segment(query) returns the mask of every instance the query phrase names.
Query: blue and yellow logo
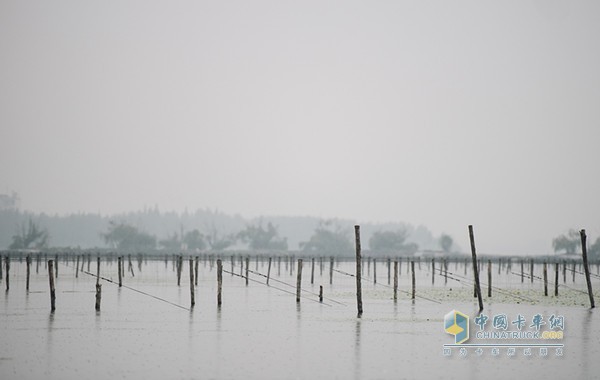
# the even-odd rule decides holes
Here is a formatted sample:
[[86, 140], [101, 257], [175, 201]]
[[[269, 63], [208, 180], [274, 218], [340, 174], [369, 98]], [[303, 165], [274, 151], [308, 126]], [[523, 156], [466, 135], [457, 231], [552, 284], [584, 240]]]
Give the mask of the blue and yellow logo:
[[453, 310], [444, 316], [444, 328], [447, 333], [455, 336], [455, 343], [460, 344], [464, 342], [469, 339], [469, 317], [466, 315], [456, 310]]

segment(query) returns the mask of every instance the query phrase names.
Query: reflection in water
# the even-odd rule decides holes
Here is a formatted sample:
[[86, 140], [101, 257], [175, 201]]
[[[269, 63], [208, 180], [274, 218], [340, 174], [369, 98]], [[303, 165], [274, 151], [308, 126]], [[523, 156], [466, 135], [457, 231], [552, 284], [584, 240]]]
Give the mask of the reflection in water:
[[582, 361], [582, 378], [592, 378], [589, 372], [589, 361], [592, 360], [589, 355], [590, 346], [589, 343], [592, 338], [593, 334], [587, 333], [591, 331], [591, 327], [592, 309], [588, 309], [584, 314], [580, 331], [581, 335], [580, 340], [582, 345], [581, 349]]
[[355, 357], [354, 361], [355, 365], [354, 372], [356, 379], [361, 379], [361, 356], [362, 358], [361, 351], [361, 325], [362, 321], [361, 318], [356, 318], [355, 331]]

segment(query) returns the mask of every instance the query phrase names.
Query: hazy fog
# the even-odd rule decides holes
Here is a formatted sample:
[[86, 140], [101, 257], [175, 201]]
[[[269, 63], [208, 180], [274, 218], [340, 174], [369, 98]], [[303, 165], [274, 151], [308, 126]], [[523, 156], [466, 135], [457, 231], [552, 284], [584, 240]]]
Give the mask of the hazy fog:
[[600, 3], [595, 1], [364, 1], [101, 1], [2, 1], [0, 7], [0, 193], [19, 192], [23, 208], [39, 212], [62, 213], [85, 211], [108, 213], [158, 206], [167, 211], [210, 207], [250, 217], [261, 215], [308, 215], [349, 218], [362, 222], [403, 221], [426, 225], [436, 234], [447, 232], [463, 247], [468, 247], [467, 224], [474, 224], [478, 249], [492, 253], [550, 253], [552, 238], [570, 228], [586, 228], [592, 240], [600, 234]]

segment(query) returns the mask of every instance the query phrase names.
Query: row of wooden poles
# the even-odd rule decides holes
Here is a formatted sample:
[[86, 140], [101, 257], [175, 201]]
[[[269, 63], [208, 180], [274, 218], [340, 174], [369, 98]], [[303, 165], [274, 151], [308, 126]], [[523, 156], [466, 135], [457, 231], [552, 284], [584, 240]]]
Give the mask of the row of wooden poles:
[[[362, 289], [362, 257], [360, 237], [360, 226], [356, 225], [355, 230], [356, 264], [356, 284], [357, 310], [359, 316], [363, 314]], [[473, 227], [469, 225], [469, 234], [471, 247], [474, 281], [474, 295], [478, 300], [480, 311], [483, 310], [483, 302], [479, 278], [479, 268], [481, 264], [477, 259], [474, 236]], [[583, 264], [591, 307], [595, 307], [587, 258], [586, 237], [585, 230], [580, 230]], [[48, 266], [51, 306], [51, 310], [55, 311], [55, 284], [54, 278], [58, 275], [57, 256], [55, 260], [48, 260]], [[195, 292], [194, 287], [198, 281], [198, 256], [194, 262], [193, 258], [189, 259], [191, 307], [195, 306]], [[220, 307], [222, 303], [222, 290], [223, 264], [222, 259], [217, 259], [217, 303]], [[100, 310], [102, 291], [102, 286], [100, 282], [100, 257], [97, 257], [96, 290], [96, 301], [95, 306], [96, 310]], [[303, 259], [298, 259], [296, 291], [296, 301], [300, 303]], [[399, 260], [394, 260], [394, 269], [393, 300], [397, 301], [398, 286]], [[118, 284], [121, 288], [124, 274], [124, 257], [118, 256]], [[179, 255], [177, 259], [177, 283], [180, 287], [183, 267], [183, 256]], [[412, 278], [412, 287], [411, 298], [415, 300], [416, 284], [415, 279], [414, 260], [410, 260], [410, 267]], [[548, 296], [548, 286], [547, 263], [543, 263], [544, 296]], [[492, 279], [491, 260], [488, 260], [488, 298], [492, 293]], [[27, 269], [26, 282], [26, 289], [29, 290], [29, 283], [31, 260], [29, 254], [26, 258]], [[5, 266], [7, 274], [6, 289], [9, 290], [9, 281], [10, 261], [7, 255], [5, 259]], [[555, 263], [555, 286], [554, 293], [558, 296], [558, 263]], [[272, 258], [268, 259], [268, 271], [266, 277], [266, 285], [269, 285], [271, 273]], [[249, 257], [246, 257], [245, 274], [246, 286], [249, 282]], [[315, 261], [313, 257], [311, 272], [311, 284], [314, 284], [314, 275]], [[333, 258], [330, 260], [330, 284], [332, 283], [333, 273]], [[432, 258], [432, 283], [435, 276], [435, 262]], [[531, 260], [530, 276], [532, 283], [534, 278], [533, 271], [533, 260]], [[319, 300], [323, 302], [323, 287], [320, 285]], [[129, 271], [134, 274], [131, 261], [131, 256], [129, 256]], [[79, 270], [79, 256], [77, 256], [76, 271], [77, 278]], [[521, 260], [521, 281], [524, 277], [523, 262]], [[390, 259], [388, 259], [388, 284], [390, 279]], [[566, 281], [566, 263], [563, 263], [563, 275]], [[374, 281], [376, 284], [376, 268], [374, 260]], [[445, 274], [447, 277], [447, 263], [444, 259]], [[90, 266], [90, 259], [88, 254], [88, 275]], [[0, 280], [2, 277], [2, 271], [0, 265]], [[234, 265], [232, 256], [232, 274]], [[81, 270], [83, 271], [84, 263], [82, 262]]]
[[[362, 265], [360, 233], [360, 226], [356, 224], [355, 229], [356, 265], [356, 285], [357, 309], [359, 318], [363, 314], [362, 291]], [[474, 236], [473, 225], [468, 226], [472, 258], [474, 281], [474, 295], [478, 300], [480, 313], [484, 308], [479, 276], [479, 271]], [[585, 272], [587, 287], [591, 308], [595, 307], [587, 256], [587, 239], [585, 230], [581, 229], [580, 233], [582, 252], [583, 265]], [[547, 267], [545, 262], [543, 267], [544, 285], [544, 295], [548, 296]], [[488, 296], [491, 297], [492, 282], [491, 275], [491, 261], [488, 261]], [[555, 295], [558, 295], [558, 263], [555, 266]], [[395, 262], [394, 298], [396, 298], [397, 279], [397, 262]], [[435, 276], [434, 262], [432, 260], [432, 276]], [[413, 299], [414, 297], [414, 267], [413, 269]], [[531, 269], [531, 278], [533, 282], [533, 263]], [[523, 279], [523, 264], [521, 270], [521, 275]], [[410, 266], [414, 266], [413, 261]]]

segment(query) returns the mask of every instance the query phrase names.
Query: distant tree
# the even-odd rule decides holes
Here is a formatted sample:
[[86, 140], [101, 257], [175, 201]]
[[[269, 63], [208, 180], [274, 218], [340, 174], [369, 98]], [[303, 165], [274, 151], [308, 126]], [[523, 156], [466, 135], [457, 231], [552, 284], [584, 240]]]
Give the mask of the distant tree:
[[205, 237], [211, 250], [218, 251], [224, 250], [231, 246], [235, 244], [237, 240], [236, 234], [229, 234], [221, 236], [214, 223], [211, 228], [210, 233]]
[[172, 234], [174, 235], [169, 236], [165, 239], [161, 240], [158, 242], [159, 246], [165, 249], [170, 250], [177, 250], [181, 249], [181, 241], [177, 233]]
[[248, 225], [245, 230], [241, 231], [238, 236], [243, 242], [248, 244], [249, 248], [255, 250], [287, 250], [288, 247], [286, 238], [280, 238], [278, 235], [278, 230], [272, 223], [268, 222], [266, 229], [262, 226], [262, 221], [257, 225]]
[[408, 236], [407, 230], [398, 230], [396, 231], [381, 231], [375, 232], [372, 236], [369, 241], [369, 246], [371, 250], [376, 251], [398, 251], [403, 249], [405, 240]]
[[141, 250], [154, 249], [156, 246], [156, 237], [140, 231], [135, 227], [125, 223], [116, 223], [110, 220], [109, 224], [108, 231], [101, 234], [107, 244], [111, 245], [114, 248], [122, 250]]
[[598, 237], [595, 242], [595, 243], [592, 244], [589, 249], [590, 258], [598, 260], [599, 258], [600, 260], [600, 237]]
[[446, 254], [450, 253], [453, 243], [453, 239], [449, 235], [443, 234], [442, 234], [439, 239], [439, 243], [441, 248]]
[[353, 253], [353, 246], [349, 238], [350, 231], [342, 228], [332, 221], [322, 221], [315, 230], [309, 241], [300, 243], [300, 247], [303, 251], [312, 252], [316, 252], [335, 255], [347, 255]]
[[12, 243], [10, 244], [9, 249], [39, 249], [47, 247], [49, 236], [46, 229], [42, 229], [30, 218], [27, 225], [28, 226], [22, 225], [19, 232], [12, 237]]
[[552, 240], [552, 244], [555, 252], [558, 252], [564, 250], [566, 254], [575, 254], [577, 250], [581, 245], [580, 235], [578, 231], [571, 229], [567, 235], [561, 235]]
[[196, 229], [185, 233], [184, 235], [183, 242], [187, 249], [194, 250], [204, 250], [206, 247], [206, 243], [204, 239], [204, 235], [200, 233], [200, 231]]

